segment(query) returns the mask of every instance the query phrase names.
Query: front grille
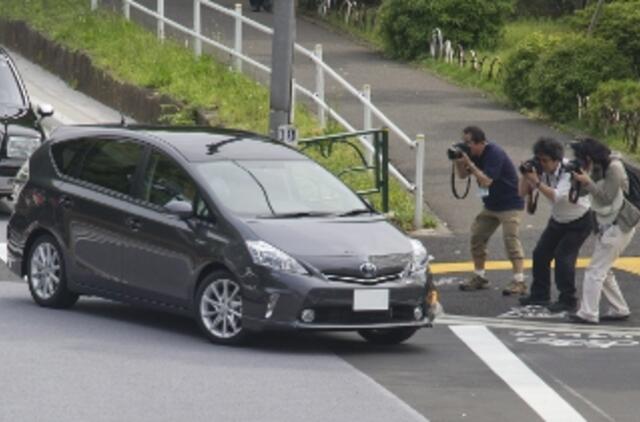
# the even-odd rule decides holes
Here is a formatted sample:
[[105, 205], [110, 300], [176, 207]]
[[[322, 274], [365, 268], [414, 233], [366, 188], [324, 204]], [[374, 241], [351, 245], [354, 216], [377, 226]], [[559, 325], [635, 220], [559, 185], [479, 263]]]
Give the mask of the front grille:
[[402, 272], [398, 273], [392, 274], [376, 277], [370, 278], [361, 278], [357, 277], [345, 276], [334, 274], [323, 274], [327, 279], [333, 281], [337, 281], [349, 283], [353, 283], [369, 285], [377, 284], [387, 282], [394, 281], [398, 280], [402, 278], [403, 274]]
[[361, 311], [355, 312], [351, 307], [343, 306], [318, 307], [314, 308], [316, 315], [313, 324], [335, 324], [346, 325], [386, 323], [401, 322], [409, 322], [414, 321], [414, 306], [399, 305], [391, 306], [388, 311]]

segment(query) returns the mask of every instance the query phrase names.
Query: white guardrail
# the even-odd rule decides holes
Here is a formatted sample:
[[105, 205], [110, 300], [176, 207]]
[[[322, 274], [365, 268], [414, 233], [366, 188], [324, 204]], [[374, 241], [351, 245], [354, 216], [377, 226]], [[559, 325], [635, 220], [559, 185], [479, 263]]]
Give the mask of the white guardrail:
[[[269, 35], [273, 35], [273, 29], [243, 16], [242, 4], [236, 4], [233, 10], [208, 0], [193, 0], [193, 29], [165, 17], [165, 0], [156, 0], [156, 10], [150, 9], [133, 0], [122, 0], [123, 15], [130, 20], [132, 7], [143, 13], [156, 19], [158, 39], [165, 39], [165, 26], [167, 25], [193, 38], [194, 53], [198, 55], [202, 54], [202, 44], [207, 44], [232, 56], [234, 69], [242, 72], [243, 61], [267, 73], [272, 73], [270, 68], [243, 53], [243, 24]], [[355, 132], [356, 128], [325, 101], [325, 74], [329, 76], [343, 88], [360, 101], [364, 109], [363, 130], [372, 129], [372, 121], [373, 115], [397, 137], [411, 148], [416, 150], [416, 164], [415, 185], [405, 178], [393, 165], [389, 164], [389, 170], [407, 190], [415, 194], [414, 228], [418, 229], [422, 227], [423, 202], [423, 175], [425, 152], [424, 134], [417, 134], [415, 141], [409, 137], [392, 121], [371, 102], [371, 87], [366, 84], [360, 92], [323, 61], [322, 44], [317, 44], [313, 52], [296, 43], [295, 51], [310, 59], [316, 66], [315, 86], [313, 90], [304, 87], [292, 80], [293, 91], [292, 106], [296, 100], [296, 91], [313, 101], [317, 106], [317, 116], [321, 126], [325, 127], [328, 114], [348, 131]], [[207, 7], [235, 19], [234, 46], [230, 47], [203, 35], [201, 25], [201, 7]], [[373, 147], [370, 139], [365, 136], [360, 138], [360, 142], [369, 151], [369, 158], [373, 153]], [[100, 0], [91, 0], [92, 10], [97, 10]]]

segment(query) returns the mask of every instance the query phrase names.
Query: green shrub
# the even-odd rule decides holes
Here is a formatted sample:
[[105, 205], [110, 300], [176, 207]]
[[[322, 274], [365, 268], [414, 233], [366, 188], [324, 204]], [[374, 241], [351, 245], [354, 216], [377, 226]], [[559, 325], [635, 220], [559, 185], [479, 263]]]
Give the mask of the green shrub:
[[501, 37], [504, 22], [512, 7], [512, 0], [385, 0], [380, 8], [378, 21], [380, 34], [386, 52], [391, 56], [406, 59], [414, 59], [428, 53], [432, 31], [439, 27], [443, 32], [444, 36], [455, 44], [461, 44], [466, 48], [494, 48]]
[[550, 49], [544, 52], [530, 76], [532, 92], [540, 109], [553, 118], [561, 122], [569, 121], [577, 117], [577, 95], [586, 96], [594, 92], [599, 83], [612, 79], [622, 79], [632, 76], [630, 61], [616, 50], [615, 46], [610, 42], [597, 38], [590, 38], [571, 35], [564, 37]]
[[600, 84], [595, 92], [591, 95], [588, 110], [588, 115], [591, 126], [596, 130], [602, 131], [608, 135], [611, 129], [621, 133], [628, 148], [631, 152], [636, 152], [640, 135], [640, 82], [633, 80], [615, 80]]
[[[610, 41], [617, 46], [620, 51], [632, 59], [636, 75], [640, 76], [640, 0], [618, 0], [604, 6], [599, 20], [594, 31], [594, 35]], [[592, 6], [578, 13], [572, 21], [575, 26], [586, 31], [591, 21], [595, 6]]]
[[515, 105], [521, 107], [533, 107], [537, 104], [532, 92], [530, 77], [537, 63], [544, 52], [559, 42], [561, 38], [557, 36], [546, 36], [540, 33], [535, 32], [523, 40], [505, 60], [503, 67], [503, 78], [502, 82], [504, 92]]

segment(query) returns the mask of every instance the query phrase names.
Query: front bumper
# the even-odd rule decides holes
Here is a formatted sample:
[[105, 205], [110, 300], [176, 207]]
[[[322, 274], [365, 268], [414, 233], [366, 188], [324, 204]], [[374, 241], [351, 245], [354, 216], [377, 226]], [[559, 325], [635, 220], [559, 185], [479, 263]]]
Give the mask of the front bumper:
[[[427, 283], [404, 280], [382, 283], [371, 286], [353, 283], [329, 281], [316, 277], [277, 273], [265, 271], [255, 275], [259, 278], [254, 288], [244, 290], [256, 293], [255, 297], [249, 296], [243, 305], [244, 309], [243, 325], [248, 329], [255, 330], [286, 329], [320, 331], [352, 331], [368, 329], [385, 329], [413, 327], [418, 328], [430, 326], [438, 314], [437, 306], [427, 303]], [[388, 289], [389, 304], [387, 310], [366, 311], [354, 310], [354, 291], [363, 289]], [[315, 317], [312, 321], [302, 321], [302, 310], [313, 310]], [[275, 305], [269, 313], [268, 303], [277, 295]], [[421, 307], [422, 315], [416, 319], [415, 309]]]

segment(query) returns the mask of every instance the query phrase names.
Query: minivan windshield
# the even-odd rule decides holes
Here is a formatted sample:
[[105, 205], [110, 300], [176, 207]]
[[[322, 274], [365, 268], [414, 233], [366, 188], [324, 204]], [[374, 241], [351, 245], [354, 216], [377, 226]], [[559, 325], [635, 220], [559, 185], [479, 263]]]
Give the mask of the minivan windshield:
[[202, 163], [197, 166], [198, 170], [207, 182], [209, 188], [225, 207], [240, 215], [264, 217], [297, 217], [331, 215], [352, 215], [370, 212], [364, 202], [338, 179], [318, 164], [309, 160], [270, 161], [266, 160], [244, 160], [240, 161], [219, 161]]
[[15, 106], [24, 107], [24, 100], [15, 75], [7, 60], [0, 58], [0, 104]]

